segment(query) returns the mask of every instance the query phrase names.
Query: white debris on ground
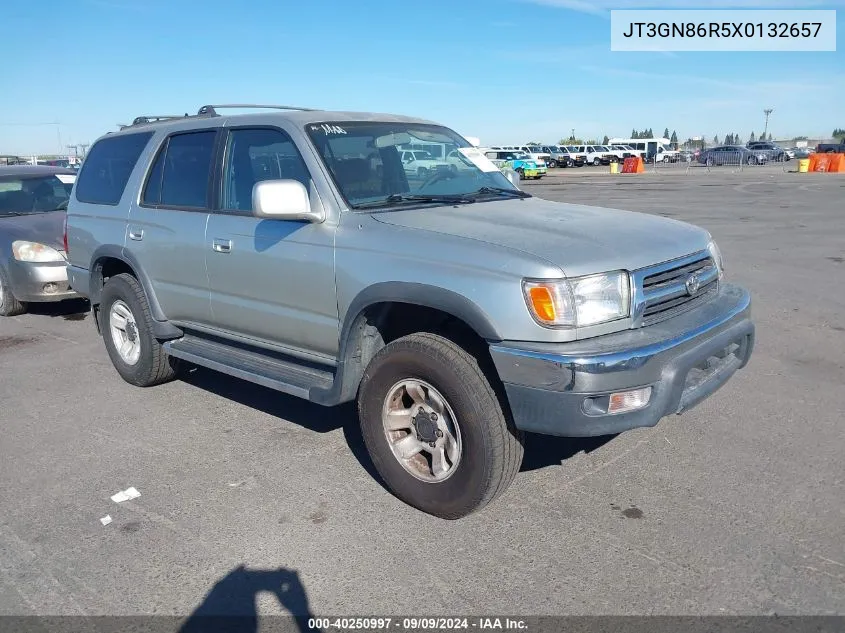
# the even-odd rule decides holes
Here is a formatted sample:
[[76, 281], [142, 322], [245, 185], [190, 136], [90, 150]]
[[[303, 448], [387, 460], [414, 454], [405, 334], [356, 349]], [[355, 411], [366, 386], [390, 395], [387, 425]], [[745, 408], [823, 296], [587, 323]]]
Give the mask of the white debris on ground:
[[112, 519], [110, 515], [106, 515], [106, 516], [101, 518], [100, 521], [103, 526], [105, 526], [111, 523]]
[[131, 487], [117, 493], [111, 497], [111, 500], [117, 503], [119, 503], [140, 497], [140, 493], [135, 487]]

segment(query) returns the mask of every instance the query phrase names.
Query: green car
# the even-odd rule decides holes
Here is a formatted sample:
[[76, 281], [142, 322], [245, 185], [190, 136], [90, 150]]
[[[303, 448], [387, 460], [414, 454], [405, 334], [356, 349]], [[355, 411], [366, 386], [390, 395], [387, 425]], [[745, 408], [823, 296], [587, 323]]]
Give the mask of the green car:
[[507, 169], [511, 169], [519, 174], [521, 179], [541, 179], [547, 172], [547, 167], [544, 165], [539, 165], [527, 154], [521, 152], [507, 151], [491, 151], [486, 153], [487, 158], [491, 160], [503, 171]]

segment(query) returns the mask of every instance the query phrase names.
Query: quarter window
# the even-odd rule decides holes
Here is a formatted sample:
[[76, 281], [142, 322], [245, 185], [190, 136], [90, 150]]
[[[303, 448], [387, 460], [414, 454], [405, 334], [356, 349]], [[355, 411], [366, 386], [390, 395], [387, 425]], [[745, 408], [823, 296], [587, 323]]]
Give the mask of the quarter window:
[[75, 197], [82, 202], [115, 206], [119, 203], [129, 178], [144, 148], [152, 136], [152, 132], [126, 134], [104, 138], [95, 143], [89, 152], [79, 175]]

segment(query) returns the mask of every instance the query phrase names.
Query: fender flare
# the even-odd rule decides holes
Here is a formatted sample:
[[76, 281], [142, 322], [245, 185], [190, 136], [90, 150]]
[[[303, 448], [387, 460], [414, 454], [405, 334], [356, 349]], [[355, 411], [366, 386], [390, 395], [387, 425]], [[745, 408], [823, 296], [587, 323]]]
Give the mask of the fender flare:
[[381, 303], [406, 303], [439, 310], [463, 321], [483, 339], [493, 342], [502, 340], [490, 317], [476, 304], [466, 297], [455, 292], [439, 287], [416, 283], [394, 281], [375, 284], [364, 289], [353, 299], [345, 313], [340, 332], [338, 363], [335, 384], [330, 394], [325, 394], [317, 399], [327, 404], [336, 404], [354, 399], [365, 369], [358, 349], [359, 337], [364, 341], [359, 347], [364, 348], [375, 344], [367, 334], [362, 315], [368, 307]]
[[180, 338], [183, 334], [182, 330], [170, 323], [163, 311], [154, 292], [150, 280], [134, 255], [121, 246], [106, 244], [97, 248], [92, 255], [90, 268], [91, 274], [89, 284], [89, 297], [92, 305], [99, 305], [103, 286], [102, 272], [98, 262], [103, 259], [115, 259], [123, 262], [131, 269], [143, 288], [153, 319], [153, 327], [155, 338], [164, 339]]
[[340, 337], [341, 349], [345, 346], [352, 325], [359, 314], [369, 307], [378, 303], [406, 303], [439, 310], [449, 314], [464, 321], [482, 338], [489, 341], [498, 341], [502, 339], [489, 316], [476, 304], [466, 297], [453, 291], [441, 287], [417, 283], [392, 281], [375, 284], [361, 291], [352, 301], [346, 311]]

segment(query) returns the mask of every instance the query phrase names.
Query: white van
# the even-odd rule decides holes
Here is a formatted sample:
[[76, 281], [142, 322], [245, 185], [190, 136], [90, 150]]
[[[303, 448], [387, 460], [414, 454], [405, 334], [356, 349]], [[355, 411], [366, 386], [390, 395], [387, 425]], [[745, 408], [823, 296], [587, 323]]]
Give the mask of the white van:
[[680, 158], [680, 152], [669, 148], [671, 143], [670, 139], [662, 138], [633, 139], [627, 138], [611, 138], [609, 142], [614, 145], [625, 145], [637, 150], [641, 150], [643, 159], [648, 161], [663, 162], [677, 162]]

